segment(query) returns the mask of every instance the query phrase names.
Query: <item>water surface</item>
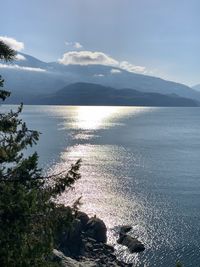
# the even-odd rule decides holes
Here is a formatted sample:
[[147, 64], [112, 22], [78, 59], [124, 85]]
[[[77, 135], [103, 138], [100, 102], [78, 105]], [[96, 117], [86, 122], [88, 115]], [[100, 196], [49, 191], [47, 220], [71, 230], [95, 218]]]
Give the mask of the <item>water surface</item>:
[[129, 262], [133, 262], [134, 266], [163, 267], [175, 266], [176, 260], [180, 260], [188, 267], [200, 266], [200, 160], [200, 108], [158, 108], [136, 107], [84, 107], [44, 106], [25, 106], [23, 117], [31, 128], [39, 130], [42, 134], [39, 143], [35, 148], [40, 156], [40, 165], [50, 172], [54, 173], [66, 169], [80, 157], [83, 161], [81, 169], [82, 177], [77, 183], [75, 191], [64, 195], [59, 200], [67, 205], [72, 202], [78, 197], [82, 196], [82, 209], [92, 215], [96, 214], [104, 220], [109, 230], [109, 243], [115, 243], [118, 226], [124, 224], [130, 224], [134, 227], [131, 233], [145, 244], [146, 249], [143, 253], [130, 255], [124, 247], [116, 246], [118, 256]]

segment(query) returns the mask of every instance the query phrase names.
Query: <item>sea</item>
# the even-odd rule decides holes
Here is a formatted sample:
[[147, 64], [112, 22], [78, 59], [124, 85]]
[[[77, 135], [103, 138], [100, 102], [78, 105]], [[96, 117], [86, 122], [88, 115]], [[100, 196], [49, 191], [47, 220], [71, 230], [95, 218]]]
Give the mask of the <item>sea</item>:
[[[76, 182], [74, 190], [68, 191], [59, 197], [58, 202], [69, 205], [81, 196], [81, 204], [80, 209], [86, 212], [91, 216], [95, 215], [104, 220], [108, 229], [108, 242], [115, 246], [117, 256], [126, 262], [133, 263], [134, 267], [174, 267], [179, 260], [186, 267], [200, 267], [200, 108], [131, 107], [103, 106], [24, 106], [21, 118], [26, 121], [29, 128], [40, 131], [40, 139], [37, 145], [26, 151], [25, 155], [37, 151], [39, 156], [39, 164], [45, 173], [52, 174], [69, 169], [71, 164], [82, 158], [81, 179]], [[145, 246], [145, 252], [130, 254], [127, 248], [116, 243], [120, 226], [129, 224], [133, 227], [130, 235], [139, 239]], [[16, 106], [5, 105], [3, 109], [16, 109]]]

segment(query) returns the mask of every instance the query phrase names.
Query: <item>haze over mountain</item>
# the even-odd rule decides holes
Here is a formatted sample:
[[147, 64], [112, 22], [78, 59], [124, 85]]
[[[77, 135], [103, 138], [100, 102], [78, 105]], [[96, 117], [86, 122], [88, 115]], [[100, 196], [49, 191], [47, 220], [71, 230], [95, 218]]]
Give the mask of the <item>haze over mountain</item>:
[[25, 54], [19, 53], [19, 59], [10, 64], [6, 64], [0, 63], [1, 73], [5, 80], [5, 86], [12, 91], [12, 95], [11, 99], [20, 99], [24, 100], [32, 97], [51, 94], [56, 92], [60, 89], [70, 84], [79, 82], [100, 84], [118, 89], [127, 88], [143, 92], [151, 92], [163, 94], [175, 94], [182, 97], [191, 98], [198, 100], [200, 100], [200, 92], [198, 92], [185, 85], [165, 80], [158, 78], [126, 71], [122, 69], [111, 66], [99, 65], [64, 65], [58, 62], [53, 62], [47, 63]]

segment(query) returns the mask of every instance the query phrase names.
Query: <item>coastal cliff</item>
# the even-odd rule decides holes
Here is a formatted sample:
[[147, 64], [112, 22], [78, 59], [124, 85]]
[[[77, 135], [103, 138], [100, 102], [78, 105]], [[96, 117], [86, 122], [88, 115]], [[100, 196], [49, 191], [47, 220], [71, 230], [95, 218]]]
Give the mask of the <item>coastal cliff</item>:
[[[72, 224], [70, 228], [63, 229], [62, 233], [59, 234], [57, 241], [57, 245], [53, 252], [52, 260], [57, 263], [61, 266], [66, 267], [124, 267], [131, 267], [133, 264], [128, 264], [121, 261], [116, 258], [114, 247], [108, 244], [107, 243], [107, 229], [105, 223], [100, 219], [95, 216], [90, 218], [85, 212], [78, 211]], [[130, 253], [139, 252], [143, 251], [145, 249], [143, 244], [136, 239], [128, 235], [127, 232], [131, 230], [131, 226], [122, 226], [119, 233], [119, 237], [118, 242], [119, 244], [127, 246], [130, 252]], [[66, 209], [70, 209], [68, 206]]]

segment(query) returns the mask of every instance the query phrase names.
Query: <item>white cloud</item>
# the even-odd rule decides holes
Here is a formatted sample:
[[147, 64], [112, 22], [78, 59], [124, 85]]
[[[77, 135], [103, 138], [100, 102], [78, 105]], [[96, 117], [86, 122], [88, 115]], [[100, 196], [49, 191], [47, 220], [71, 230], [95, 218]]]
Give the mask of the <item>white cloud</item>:
[[22, 42], [20, 42], [13, 38], [5, 36], [0, 36], [0, 40], [2, 41], [13, 49], [17, 51], [20, 51], [24, 49], [24, 43]]
[[21, 55], [22, 54], [18, 54], [15, 56], [15, 60], [19, 61], [23, 61], [26, 60], [25, 56]]
[[[134, 65], [130, 63], [127, 61], [121, 61], [121, 62], [109, 56], [102, 52], [82, 51], [71, 51], [65, 53], [62, 58], [58, 60], [60, 64], [69, 65], [71, 64], [76, 65], [103, 65], [119, 68], [126, 71], [135, 73], [140, 73], [144, 74], [148, 72], [144, 66], [140, 66]], [[120, 69], [115, 69], [113, 68], [111, 71], [112, 74], [120, 73]]]
[[111, 74], [118, 74], [122, 72], [118, 69], [111, 69], [110, 73], [111, 71]]
[[67, 42], [66, 40], [65, 44], [66, 46], [70, 46], [76, 49], [80, 49], [83, 48], [83, 45], [78, 42]]
[[130, 63], [126, 61], [123, 61], [119, 63], [119, 66], [120, 68], [129, 72], [133, 72], [133, 73], [135, 72], [140, 73], [144, 73], [142, 74], [146, 73], [146, 68], [142, 66], [137, 66]]
[[96, 74], [93, 76], [98, 77], [104, 77], [106, 75], [102, 74]]
[[20, 66], [16, 64], [14, 65], [8, 64], [4, 64], [0, 63], [0, 68], [13, 69], [28, 71], [41, 72], [46, 72], [46, 70], [41, 68], [37, 68], [27, 67]]
[[72, 64], [85, 65], [98, 64], [102, 65], [115, 66], [118, 64], [118, 61], [117, 61], [111, 57], [101, 52], [82, 51], [78, 52], [76, 51], [72, 51], [64, 54], [62, 58], [60, 59], [59, 60], [60, 63], [66, 65]]
[[83, 47], [79, 42], [75, 42], [74, 44], [74, 48], [79, 49], [83, 48]]

